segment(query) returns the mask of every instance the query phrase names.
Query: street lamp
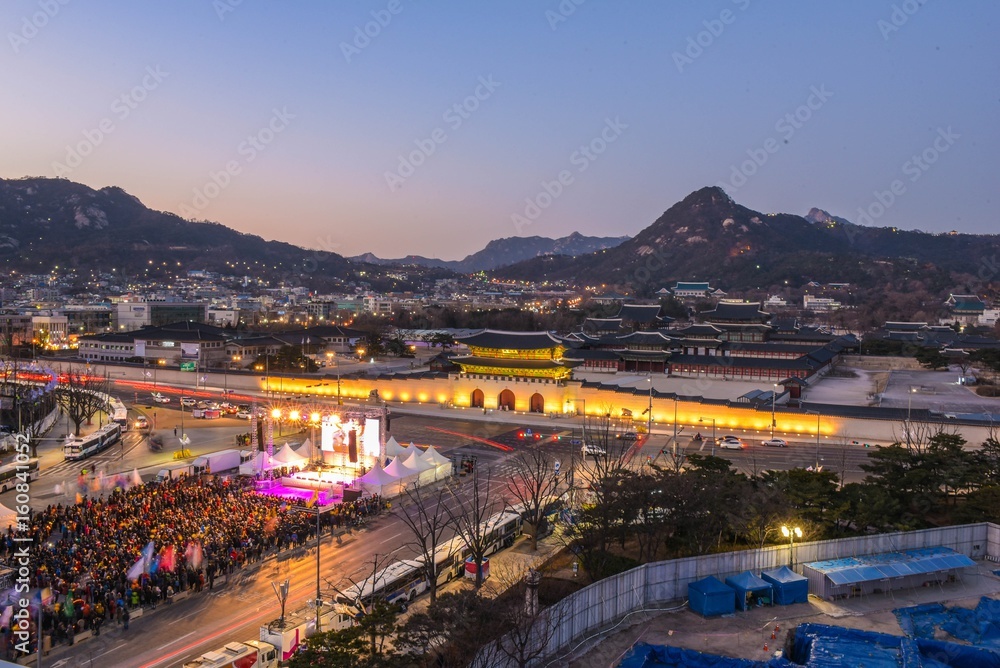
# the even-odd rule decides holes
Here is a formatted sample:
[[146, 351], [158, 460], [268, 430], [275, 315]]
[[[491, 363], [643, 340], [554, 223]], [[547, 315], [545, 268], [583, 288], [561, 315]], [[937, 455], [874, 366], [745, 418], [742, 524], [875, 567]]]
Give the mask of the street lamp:
[[712, 424], [712, 449], [711, 453], [713, 457], [715, 455], [716, 437], [716, 418], [701, 418], [701, 416], [698, 420], [700, 424], [706, 420], [710, 420]]
[[820, 423], [821, 413], [818, 411], [806, 410], [806, 414], [814, 414], [817, 416], [816, 439], [816, 456], [815, 471], [820, 471], [820, 467], [819, 463], [820, 459], [819, 455], [820, 449]]
[[906, 434], [907, 448], [911, 448], [911, 423], [912, 396], [916, 389], [915, 387], [909, 386], [907, 391], [908, 397], [907, 417], [905, 426]]
[[272, 420], [277, 421], [279, 425], [279, 436], [281, 436], [281, 430], [282, 428], [281, 423], [282, 411], [278, 408], [274, 408], [271, 412], [271, 416]]
[[652, 415], [652, 408], [653, 388], [652, 375], [650, 374], [647, 379], [649, 383], [649, 399], [647, 413], [648, 411], [647, 424], [647, 438], [651, 437]]
[[790, 564], [790, 568], [794, 569], [795, 562], [794, 559], [794, 539], [797, 537], [801, 539], [802, 535], [802, 531], [798, 526], [792, 527], [782, 525], [781, 528], [782, 535], [790, 539], [790, 552], [789, 556]]
[[770, 437], [773, 441], [775, 434], [776, 421], [775, 410], [775, 406], [778, 384], [774, 383], [772, 391], [772, 409], [771, 432]]

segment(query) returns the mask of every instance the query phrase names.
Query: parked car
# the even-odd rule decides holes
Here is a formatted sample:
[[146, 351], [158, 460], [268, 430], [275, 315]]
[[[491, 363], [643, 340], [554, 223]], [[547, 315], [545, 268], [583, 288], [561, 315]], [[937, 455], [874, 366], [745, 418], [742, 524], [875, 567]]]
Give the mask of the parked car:
[[766, 440], [762, 442], [762, 446], [777, 447], [785, 447], [789, 444], [784, 439], [778, 438], [771, 438], [773, 439]]
[[252, 414], [249, 409], [238, 409], [235, 415], [239, 419], [245, 419], [249, 420]]
[[745, 447], [745, 445], [742, 440], [734, 436], [728, 436], [722, 438], [718, 444], [721, 449], [741, 449]]
[[627, 431], [619, 435], [619, 438], [623, 440], [638, 440], [638, 433], [634, 431]]
[[194, 407], [197, 403], [195, 399], [190, 397], [180, 397], [180, 405], [184, 407]]
[[602, 456], [607, 454], [605, 449], [598, 445], [585, 443], [582, 447], [582, 453], [584, 457], [589, 456]]

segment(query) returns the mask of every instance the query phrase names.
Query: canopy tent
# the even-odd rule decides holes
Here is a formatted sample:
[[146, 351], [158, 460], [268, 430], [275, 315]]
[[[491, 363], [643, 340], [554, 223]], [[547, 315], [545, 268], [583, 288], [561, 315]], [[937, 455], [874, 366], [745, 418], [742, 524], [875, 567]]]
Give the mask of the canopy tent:
[[429, 446], [423, 453], [421, 456], [422, 459], [437, 466], [451, 465], [451, 461], [442, 455], [438, 451], [434, 446]]
[[298, 447], [294, 451], [297, 455], [304, 458], [308, 461], [319, 458], [322, 456], [321, 452], [313, 445], [312, 440], [308, 438]]
[[746, 571], [738, 575], [727, 577], [725, 582], [736, 591], [736, 604], [739, 609], [744, 610], [751, 609], [757, 602], [771, 604], [773, 601], [772, 584], [755, 575], [750, 571]]
[[396, 457], [407, 452], [406, 448], [405, 448], [398, 443], [393, 436], [390, 436], [385, 445], [385, 457]]
[[385, 471], [404, 484], [410, 483], [417, 478], [420, 472], [405, 465], [402, 456], [397, 456], [385, 467]]
[[761, 572], [761, 578], [772, 585], [774, 602], [780, 605], [787, 605], [808, 602], [808, 578], [798, 574], [786, 566]]
[[388, 473], [381, 466], [377, 461], [375, 466], [356, 481], [364, 491], [374, 494], [385, 495], [385, 487], [397, 485], [399, 479]]
[[422, 450], [411, 441], [409, 445], [404, 448], [404, 457], [407, 458], [415, 453], [418, 457], [423, 454], [423, 450]]
[[308, 463], [308, 459], [296, 453], [287, 442], [272, 458], [275, 463], [279, 466], [302, 466]]
[[734, 589], [712, 576], [703, 579], [690, 583], [688, 587], [688, 596], [690, 608], [694, 611], [706, 617], [735, 613], [736, 593]]
[[240, 475], [252, 475], [275, 468], [275, 464], [267, 452], [259, 451], [252, 459], [241, 464], [239, 468]]
[[433, 482], [436, 478], [436, 467], [422, 459], [417, 453], [413, 453], [402, 463], [408, 468], [419, 471], [419, 479], [420, 484], [428, 484]]

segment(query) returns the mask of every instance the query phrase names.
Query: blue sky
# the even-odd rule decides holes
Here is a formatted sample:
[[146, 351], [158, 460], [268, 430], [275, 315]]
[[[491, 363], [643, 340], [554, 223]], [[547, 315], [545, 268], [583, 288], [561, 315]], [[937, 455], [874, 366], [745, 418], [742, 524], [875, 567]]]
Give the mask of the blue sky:
[[0, 86], [4, 100], [0, 177], [61, 176], [95, 187], [119, 185], [153, 208], [223, 223], [241, 231], [349, 255], [370, 251], [387, 258], [413, 253], [457, 260], [497, 237], [635, 234], [687, 193], [706, 185], [724, 185], [736, 201], [758, 210], [805, 214], [813, 205], [858, 222], [930, 231], [995, 232], [993, 204], [998, 182], [1000, 95], [1000, 3], [968, 0], [957, 9], [939, 0], [810, 2], [734, 0], [652, 2], [520, 1], [486, 3], [379, 0], [372, 2], [281, 2], [265, 0], [175, 0], [165, 3], [6, 0], [0, 7]]

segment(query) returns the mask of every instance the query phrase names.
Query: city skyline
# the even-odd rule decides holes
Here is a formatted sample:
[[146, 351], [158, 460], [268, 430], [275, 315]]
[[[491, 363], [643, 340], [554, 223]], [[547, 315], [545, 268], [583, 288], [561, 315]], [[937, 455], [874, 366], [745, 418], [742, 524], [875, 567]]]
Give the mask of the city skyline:
[[510, 3], [495, 9], [447, 3], [427, 7], [397, 0], [334, 8], [313, 1], [295, 7], [228, 0], [174, 3], [168, 8], [112, 2], [95, 7], [56, 1], [10, 2], [0, 9], [7, 44], [0, 48], [4, 86], [14, 103], [4, 106], [8, 130], [0, 177], [59, 176], [97, 188], [118, 185], [153, 208], [304, 246], [349, 255], [463, 257], [501, 236], [634, 235], [687, 193], [707, 185], [721, 185], [739, 203], [766, 212], [806, 213], [813, 205], [860, 224], [930, 231], [993, 232], [987, 214], [996, 175], [983, 168], [1000, 147], [994, 126], [996, 49], [987, 33], [1000, 8], [982, 1], [962, 17], [938, 4], [844, 2], [836, 6], [761, 6], [748, 0], [657, 6], [574, 2]]

